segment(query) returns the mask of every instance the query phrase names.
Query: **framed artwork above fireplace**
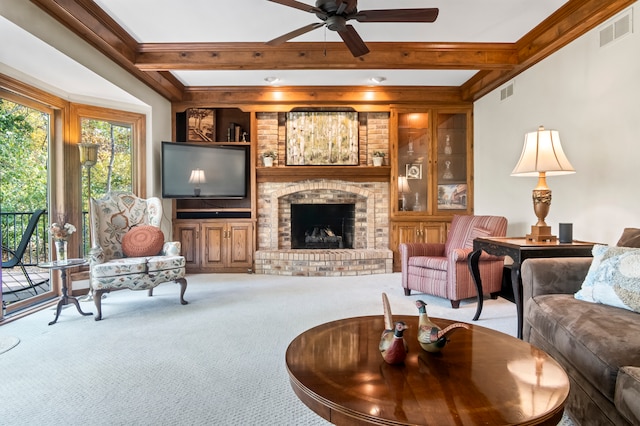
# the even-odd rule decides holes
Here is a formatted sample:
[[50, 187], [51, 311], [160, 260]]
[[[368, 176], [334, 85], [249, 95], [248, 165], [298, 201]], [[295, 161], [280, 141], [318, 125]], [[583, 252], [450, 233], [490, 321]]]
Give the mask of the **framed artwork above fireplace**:
[[297, 111], [286, 113], [286, 165], [359, 165], [359, 126], [358, 113], [350, 111], [346, 112], [330, 111]]

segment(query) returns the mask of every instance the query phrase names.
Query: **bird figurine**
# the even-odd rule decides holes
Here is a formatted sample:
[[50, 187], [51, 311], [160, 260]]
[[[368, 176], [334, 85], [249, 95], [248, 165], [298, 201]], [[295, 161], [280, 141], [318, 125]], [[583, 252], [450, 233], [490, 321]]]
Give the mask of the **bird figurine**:
[[388, 364], [400, 364], [404, 362], [406, 358], [408, 350], [408, 346], [403, 336], [403, 333], [407, 326], [403, 321], [395, 322], [394, 329], [384, 330], [381, 337], [379, 348], [383, 358]]
[[404, 331], [408, 328], [405, 322], [399, 321], [394, 323], [388, 299], [386, 294], [382, 293], [384, 312], [385, 329], [382, 333], [379, 348], [383, 358], [388, 364], [400, 364], [405, 361], [408, 350], [408, 345], [403, 336]]
[[417, 337], [420, 345], [425, 351], [432, 352], [438, 352], [445, 346], [448, 341], [448, 337], [454, 332], [461, 328], [469, 329], [469, 325], [462, 323], [455, 323], [448, 326], [444, 329], [442, 329], [432, 322], [429, 318], [426, 312], [426, 303], [420, 299], [415, 302], [419, 312], [419, 320]]

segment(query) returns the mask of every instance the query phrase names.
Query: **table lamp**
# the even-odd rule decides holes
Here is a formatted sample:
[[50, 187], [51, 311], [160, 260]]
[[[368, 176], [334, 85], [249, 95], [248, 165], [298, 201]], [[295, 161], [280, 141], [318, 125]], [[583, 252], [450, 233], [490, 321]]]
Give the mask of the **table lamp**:
[[199, 184], [207, 182], [206, 181], [205, 174], [203, 170], [201, 169], [192, 169], [190, 177], [188, 182], [194, 184], [194, 194], [196, 197], [200, 196], [201, 188], [200, 190]]
[[575, 173], [575, 169], [571, 165], [563, 151], [558, 130], [547, 130], [541, 125], [538, 130], [525, 134], [524, 146], [519, 161], [510, 175], [515, 176], [538, 176], [538, 182], [532, 193], [534, 211], [538, 219], [537, 223], [531, 227], [531, 233], [526, 236], [526, 240], [537, 242], [547, 241], [551, 242], [556, 241], [557, 237], [551, 234], [551, 228], [546, 224], [545, 219], [549, 211], [551, 202], [551, 192], [546, 182], [546, 176], [561, 175]]
[[400, 175], [398, 178], [398, 190], [401, 194], [401, 211], [405, 211], [407, 210], [406, 201], [406, 196], [405, 194], [410, 191], [410, 186], [409, 188], [407, 177], [405, 176]]

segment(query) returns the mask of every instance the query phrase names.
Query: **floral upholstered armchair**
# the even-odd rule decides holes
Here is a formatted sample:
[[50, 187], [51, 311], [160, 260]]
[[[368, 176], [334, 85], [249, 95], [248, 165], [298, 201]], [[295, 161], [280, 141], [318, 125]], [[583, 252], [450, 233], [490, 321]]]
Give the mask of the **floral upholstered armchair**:
[[180, 284], [180, 303], [185, 305], [184, 295], [187, 285], [185, 277], [185, 259], [180, 254], [180, 242], [165, 242], [160, 226], [162, 218], [162, 204], [159, 198], [142, 199], [130, 193], [111, 192], [99, 199], [91, 199], [91, 237], [92, 247], [90, 255], [90, 285], [97, 311], [96, 321], [102, 319], [101, 303], [103, 293], [126, 288], [133, 290], [149, 290], [149, 296], [152, 296], [153, 288], [162, 283], [172, 281]]

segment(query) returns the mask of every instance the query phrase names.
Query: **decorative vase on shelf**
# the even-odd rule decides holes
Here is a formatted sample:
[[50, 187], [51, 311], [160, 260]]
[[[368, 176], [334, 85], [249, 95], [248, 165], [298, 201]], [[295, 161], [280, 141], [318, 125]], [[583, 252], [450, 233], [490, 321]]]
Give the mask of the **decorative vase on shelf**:
[[452, 148], [450, 140], [450, 135], [446, 135], [445, 145], [444, 150], [444, 154], [447, 155], [451, 155], [452, 153]]
[[422, 207], [420, 203], [420, 199], [419, 192], [416, 192], [415, 195], [415, 200], [413, 208], [413, 211], [422, 211]]
[[67, 251], [68, 241], [66, 240], [55, 240], [55, 243], [57, 259], [58, 263], [66, 263], [67, 261]]
[[263, 157], [264, 165], [266, 167], [272, 167], [273, 165], [273, 158], [271, 157], [265, 157], [267, 156]]
[[451, 163], [451, 161], [446, 161], [445, 164], [446, 168], [443, 175], [443, 179], [448, 180], [454, 179], [453, 178], [453, 174], [450, 169]]
[[373, 165], [377, 167], [382, 166], [383, 160], [385, 158], [381, 157], [375, 156], [373, 158]]

